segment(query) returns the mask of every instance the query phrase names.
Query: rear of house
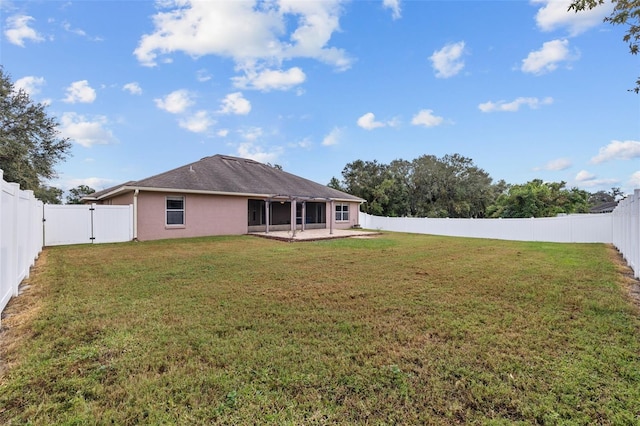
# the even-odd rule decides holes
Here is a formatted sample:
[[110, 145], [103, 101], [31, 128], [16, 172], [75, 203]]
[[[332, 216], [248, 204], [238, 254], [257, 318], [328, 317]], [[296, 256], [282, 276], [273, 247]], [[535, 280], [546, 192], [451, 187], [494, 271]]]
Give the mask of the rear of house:
[[219, 235], [239, 235], [254, 232], [301, 229], [344, 229], [357, 226], [359, 206], [365, 200], [252, 160], [228, 156], [214, 155], [158, 175], [137, 181], [133, 181], [92, 194], [84, 198], [85, 202], [116, 205], [121, 204], [132, 204], [134, 208], [134, 238], [141, 240]]

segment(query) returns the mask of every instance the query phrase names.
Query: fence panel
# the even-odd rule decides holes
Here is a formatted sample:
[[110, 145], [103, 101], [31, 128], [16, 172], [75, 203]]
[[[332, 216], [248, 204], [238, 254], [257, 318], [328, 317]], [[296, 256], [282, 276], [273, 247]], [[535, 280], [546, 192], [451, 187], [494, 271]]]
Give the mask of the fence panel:
[[94, 243], [106, 243], [132, 241], [133, 237], [133, 205], [116, 205], [112, 206], [106, 205], [94, 205], [95, 209], [93, 212], [93, 231]]
[[613, 212], [614, 219], [613, 228], [613, 243], [623, 256], [629, 266], [633, 269], [635, 278], [640, 278], [640, 189], [636, 189], [633, 194], [621, 201]]
[[63, 245], [85, 243], [91, 243], [92, 241], [90, 205], [54, 205], [46, 204], [44, 207], [45, 229], [45, 246]]
[[45, 205], [45, 246], [59, 245], [119, 242], [131, 241], [133, 237], [133, 209], [131, 205], [120, 206], [94, 205]]
[[42, 203], [35, 198], [32, 191], [24, 191], [20, 189], [18, 184], [5, 182], [3, 178], [3, 173], [0, 169], [0, 312], [4, 309], [11, 298], [17, 295], [21, 281], [29, 276], [29, 271], [42, 249], [42, 214], [43, 208]]
[[377, 229], [400, 232], [418, 233], [449, 236], [497, 239], [523, 241], [529, 241], [597, 243], [612, 243], [613, 221], [612, 214], [573, 215], [549, 218], [507, 219], [451, 219], [429, 218], [395, 218], [372, 216], [365, 213], [360, 213], [360, 225], [369, 229]]

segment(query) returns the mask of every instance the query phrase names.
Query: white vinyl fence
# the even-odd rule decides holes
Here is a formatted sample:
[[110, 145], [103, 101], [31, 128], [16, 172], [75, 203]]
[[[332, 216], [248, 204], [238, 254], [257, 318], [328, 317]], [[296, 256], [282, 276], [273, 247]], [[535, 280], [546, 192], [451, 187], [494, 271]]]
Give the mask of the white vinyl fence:
[[456, 219], [424, 218], [396, 218], [373, 216], [360, 212], [360, 225], [365, 228], [402, 232], [464, 237], [468, 237], [524, 241], [537, 241], [575, 243], [612, 243], [613, 214], [594, 214], [572, 215], [548, 218], [502, 219]]
[[640, 278], [640, 189], [635, 189], [634, 194], [626, 198], [620, 202], [612, 214], [614, 218], [613, 225], [613, 243], [618, 250], [623, 256], [629, 266], [633, 269], [635, 278]]
[[0, 314], [11, 298], [17, 295], [20, 282], [29, 276], [30, 267], [34, 265], [35, 261], [42, 249], [43, 234], [42, 215], [43, 210], [41, 202], [35, 198], [33, 192], [21, 190], [18, 184], [5, 182], [3, 178], [3, 170], [0, 171]]
[[374, 216], [363, 213], [359, 213], [359, 223], [363, 228], [412, 233], [524, 241], [537, 241], [571, 243], [613, 243], [633, 270], [635, 278], [640, 278], [640, 189], [636, 189], [633, 194], [622, 200], [614, 211], [608, 214], [590, 214], [572, 215], [549, 218], [509, 219], [447, 219], [425, 218], [394, 218]]
[[121, 242], [133, 240], [133, 206], [71, 205], [45, 205], [35, 198], [32, 191], [20, 189], [18, 184], [5, 182], [3, 178], [3, 171], [0, 169], [0, 314], [11, 298], [18, 295], [20, 283], [29, 276], [30, 270], [45, 245]]
[[106, 243], [132, 241], [133, 237], [133, 205], [55, 205], [45, 204], [44, 209], [44, 218], [45, 222], [44, 235], [44, 246], [91, 243]]

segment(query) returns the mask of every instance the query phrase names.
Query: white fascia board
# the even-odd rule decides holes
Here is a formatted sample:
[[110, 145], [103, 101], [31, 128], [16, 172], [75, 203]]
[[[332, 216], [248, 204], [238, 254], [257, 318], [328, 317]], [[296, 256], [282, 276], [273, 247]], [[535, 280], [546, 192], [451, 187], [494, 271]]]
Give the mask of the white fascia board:
[[303, 196], [296, 195], [276, 194], [245, 193], [201, 190], [192, 190], [169, 188], [150, 187], [130, 186], [125, 185], [96, 198], [96, 200], [107, 198], [123, 193], [136, 190], [142, 191], [171, 193], [194, 194], [231, 196], [246, 197], [250, 197], [272, 199], [290, 199], [297, 198], [320, 201], [355, 202], [363, 203], [365, 200], [361, 199], [350, 199]]

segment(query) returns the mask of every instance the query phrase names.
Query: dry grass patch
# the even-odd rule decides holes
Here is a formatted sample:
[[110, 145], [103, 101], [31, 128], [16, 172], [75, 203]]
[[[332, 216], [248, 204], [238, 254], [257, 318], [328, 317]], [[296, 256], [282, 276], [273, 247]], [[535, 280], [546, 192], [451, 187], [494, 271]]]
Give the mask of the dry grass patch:
[[636, 424], [640, 421], [640, 321], [607, 246], [509, 242], [385, 233], [376, 239], [345, 239], [294, 244], [248, 237], [224, 237], [106, 245], [57, 247], [46, 250], [47, 266], [33, 276], [31, 286], [38, 289], [41, 307], [19, 330], [27, 338], [2, 354], [18, 362], [0, 378], [0, 421], [9, 424], [201, 424], [453, 424], [457, 423]]
[[45, 297], [43, 293], [43, 286], [39, 284], [39, 275], [46, 269], [47, 263], [47, 252], [43, 251], [40, 255], [35, 266], [31, 269], [29, 278], [23, 281], [19, 290], [19, 297], [13, 298], [9, 304], [2, 313], [0, 325], [0, 380], [4, 376], [5, 372], [13, 366], [16, 362], [15, 356], [16, 352], [16, 346], [21, 344], [33, 337], [31, 326], [34, 320], [38, 315], [43, 304], [43, 300]]

